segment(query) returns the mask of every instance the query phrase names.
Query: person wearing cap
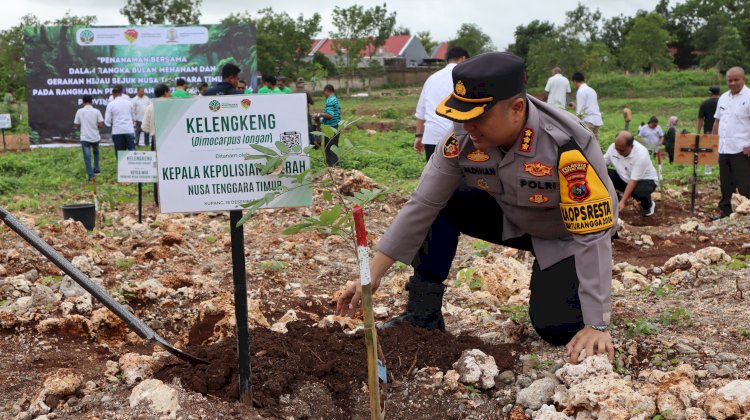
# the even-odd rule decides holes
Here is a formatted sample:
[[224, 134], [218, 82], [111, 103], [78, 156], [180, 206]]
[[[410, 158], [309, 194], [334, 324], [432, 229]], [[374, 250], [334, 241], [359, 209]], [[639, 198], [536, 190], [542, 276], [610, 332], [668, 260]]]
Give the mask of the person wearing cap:
[[[371, 264], [373, 290], [377, 289], [384, 274], [396, 260], [413, 265], [414, 273], [406, 287], [409, 294], [406, 310], [402, 315], [383, 324], [386, 328], [398, 322], [405, 322], [428, 329], [445, 330], [441, 309], [445, 287], [442, 282], [447, 278], [461, 233], [497, 244], [533, 252], [536, 258], [530, 282], [530, 320], [541, 339], [555, 345], [566, 345], [570, 361], [576, 362], [581, 350], [586, 348], [586, 354], [607, 353], [611, 360], [614, 352], [608, 328], [611, 314], [611, 241], [617, 216], [616, 193], [608, 177], [605, 162], [596, 138], [572, 115], [526, 94], [524, 62], [512, 53], [483, 53], [458, 65], [452, 71], [453, 91], [437, 108], [438, 114], [455, 122], [455, 133], [441, 143], [423, 171], [419, 185], [379, 242]], [[349, 282], [337, 302], [337, 313], [353, 316], [358, 312], [361, 295], [360, 282]]]
[[650, 153], [655, 154], [661, 144], [663, 144], [664, 138], [664, 133], [659, 124], [658, 118], [655, 116], [651, 116], [647, 124], [643, 125], [639, 128], [638, 135], [643, 138], [644, 144]]
[[745, 71], [740, 67], [732, 67], [726, 73], [726, 78], [729, 90], [720, 96], [714, 116], [713, 134], [718, 134], [719, 170], [721, 197], [719, 204], [720, 215], [714, 218], [721, 218], [728, 217], [732, 212], [731, 199], [736, 190], [744, 197], [750, 198], [750, 90], [745, 84]]
[[597, 92], [586, 83], [584, 75], [579, 72], [572, 74], [572, 80], [577, 89], [576, 96], [576, 113], [583, 122], [592, 132], [598, 141], [599, 137], [599, 131], [603, 123], [598, 103]]
[[426, 160], [430, 159], [438, 144], [453, 133], [453, 125], [451, 121], [438, 115], [435, 111], [438, 105], [454, 89], [451, 75], [453, 67], [469, 58], [469, 53], [463, 48], [457, 46], [448, 50], [446, 54], [447, 66], [431, 75], [426, 81], [420, 94], [415, 113], [416, 123], [414, 149], [417, 153], [425, 153]]
[[713, 129], [714, 121], [714, 114], [715, 114], [719, 98], [720, 90], [718, 86], [710, 86], [708, 91], [709, 95], [709, 98], [703, 101], [699, 108], [697, 128], [696, 133], [711, 134]]

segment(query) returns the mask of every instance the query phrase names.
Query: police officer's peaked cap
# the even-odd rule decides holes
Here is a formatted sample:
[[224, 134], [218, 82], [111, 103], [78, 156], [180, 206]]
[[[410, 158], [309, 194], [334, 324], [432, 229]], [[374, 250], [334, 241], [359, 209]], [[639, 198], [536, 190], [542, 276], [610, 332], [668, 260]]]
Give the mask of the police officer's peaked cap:
[[525, 82], [525, 73], [523, 60], [519, 57], [507, 52], [492, 52], [478, 55], [455, 66], [452, 71], [453, 91], [436, 109], [437, 114], [457, 122], [467, 122], [477, 118], [499, 101], [515, 96], [524, 90]]

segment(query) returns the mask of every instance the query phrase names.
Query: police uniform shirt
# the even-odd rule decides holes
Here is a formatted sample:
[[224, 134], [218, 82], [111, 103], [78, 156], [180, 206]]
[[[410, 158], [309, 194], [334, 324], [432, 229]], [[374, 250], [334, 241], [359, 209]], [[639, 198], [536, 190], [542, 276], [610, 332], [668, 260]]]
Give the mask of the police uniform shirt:
[[[610, 321], [611, 253], [611, 238], [616, 217], [616, 194], [608, 177], [603, 157], [596, 139], [574, 116], [528, 96], [528, 117], [525, 128], [516, 142], [506, 153], [495, 147], [483, 151], [475, 148], [465, 132], [448, 138], [437, 150], [423, 171], [419, 185], [378, 244], [378, 250], [388, 256], [408, 264], [413, 260], [438, 213], [442, 210], [463, 178], [470, 186], [484, 189], [495, 198], [503, 211], [503, 238], [508, 239], [530, 234], [538, 263], [543, 270], [568, 257], [575, 256], [583, 318], [586, 325], [606, 325]], [[559, 169], [559, 162], [564, 162], [559, 152], [573, 144], [584, 158], [572, 160]], [[579, 205], [569, 206], [569, 197], [585, 199]], [[601, 186], [593, 193], [595, 182]]]
[[419, 98], [415, 113], [415, 117], [425, 121], [422, 143], [428, 145], [437, 145], [449, 135], [453, 130], [453, 125], [451, 121], [438, 115], [435, 110], [445, 97], [451, 94], [453, 87], [452, 77], [451, 73], [456, 64], [450, 63], [429, 77], [425, 83]]
[[733, 154], [742, 153], [744, 147], [750, 146], [750, 89], [746, 86], [743, 87], [737, 95], [732, 95], [730, 90], [720, 96], [715, 115], [715, 119], [719, 121], [719, 154]]
[[644, 146], [637, 142], [633, 142], [633, 148], [628, 156], [624, 157], [617, 151], [614, 144], [611, 144], [604, 156], [605, 163], [613, 165], [619, 177], [627, 183], [631, 180], [641, 181], [642, 180], [651, 180], [658, 182], [657, 173], [650, 158], [648, 151]]

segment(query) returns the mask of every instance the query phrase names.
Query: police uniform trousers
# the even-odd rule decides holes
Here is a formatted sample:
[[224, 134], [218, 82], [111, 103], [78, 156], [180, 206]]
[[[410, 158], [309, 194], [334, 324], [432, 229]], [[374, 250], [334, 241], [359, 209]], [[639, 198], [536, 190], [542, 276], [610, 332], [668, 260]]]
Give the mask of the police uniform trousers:
[[732, 213], [731, 202], [732, 194], [738, 190], [741, 195], [750, 198], [750, 158], [742, 153], [735, 154], [719, 154], [720, 185], [721, 193], [721, 199], [719, 203], [719, 208], [723, 217], [727, 217]]
[[[413, 280], [441, 284], [447, 278], [456, 252], [459, 237], [461, 233], [493, 243], [522, 250], [534, 252], [529, 234], [503, 241], [503, 210], [491, 195], [480, 189], [460, 186], [433, 223], [428, 234], [412, 264], [416, 275]], [[531, 292], [529, 313], [532, 324], [541, 338], [553, 345], [566, 345], [576, 333], [584, 327], [580, 301], [578, 294], [579, 282], [575, 267], [575, 260], [572, 256], [556, 263], [544, 270], [540, 269], [538, 262], [534, 262], [530, 285]]]

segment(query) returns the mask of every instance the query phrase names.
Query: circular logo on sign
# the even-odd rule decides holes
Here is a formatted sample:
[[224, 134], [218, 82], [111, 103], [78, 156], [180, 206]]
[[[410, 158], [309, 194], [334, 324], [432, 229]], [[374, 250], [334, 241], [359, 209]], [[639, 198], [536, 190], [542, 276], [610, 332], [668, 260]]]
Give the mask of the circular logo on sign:
[[214, 112], [218, 111], [221, 109], [221, 105], [219, 101], [215, 100], [213, 100], [209, 102], [209, 109]]
[[249, 107], [251, 104], [251, 100], [249, 99], [243, 99], [241, 102], [241, 106], [245, 109], [249, 108]]
[[94, 34], [91, 30], [87, 29], [81, 31], [80, 36], [79, 36], [82, 43], [87, 44], [89, 44], [93, 42], [94, 38]]

